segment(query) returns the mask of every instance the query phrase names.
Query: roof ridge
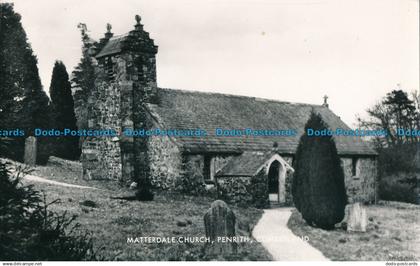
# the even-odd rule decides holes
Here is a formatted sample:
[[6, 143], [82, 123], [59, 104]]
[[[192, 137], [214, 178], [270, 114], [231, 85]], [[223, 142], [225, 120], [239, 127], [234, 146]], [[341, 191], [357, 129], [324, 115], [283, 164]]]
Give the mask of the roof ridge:
[[226, 93], [216, 92], [211, 92], [201, 91], [181, 89], [167, 88], [158, 87], [158, 89], [162, 90], [178, 92], [183, 93], [202, 94], [218, 96], [234, 97], [239, 98], [249, 99], [253, 99], [257, 101], [265, 101], [270, 102], [287, 104], [296, 105], [310, 106], [317, 107], [324, 107], [323, 105], [319, 104], [313, 104], [297, 102], [281, 101], [282, 100], [271, 99], [259, 97], [242, 95], [238, 95]]
[[126, 34], [121, 34], [112, 36], [109, 40], [114, 40], [126, 37], [130, 34], [128, 33], [124, 33]]

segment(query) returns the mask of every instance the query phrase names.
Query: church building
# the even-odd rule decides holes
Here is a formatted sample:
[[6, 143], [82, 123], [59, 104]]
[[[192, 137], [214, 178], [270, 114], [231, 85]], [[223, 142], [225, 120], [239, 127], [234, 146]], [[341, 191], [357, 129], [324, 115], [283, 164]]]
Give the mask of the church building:
[[[264, 207], [292, 204], [291, 185], [295, 155], [300, 137], [312, 111], [319, 113], [331, 129], [339, 128], [350, 129], [342, 120], [329, 109], [326, 101], [321, 105], [288, 102], [216, 93], [207, 93], [158, 87], [156, 79], [156, 55], [159, 49], [143, 27], [140, 17], [136, 15], [136, 23], [133, 30], [124, 35], [113, 36], [110, 26], [104, 37], [90, 49], [96, 70], [95, 88], [86, 99], [81, 99], [76, 87], [74, 93], [77, 115], [87, 114], [87, 127], [91, 129], [114, 129], [120, 133], [137, 131], [140, 135], [135, 136], [123, 134], [111, 137], [86, 137], [82, 145], [82, 158], [84, 177], [92, 179], [108, 179], [128, 184], [135, 180], [146, 179], [158, 190], [187, 190], [194, 186], [199, 186], [206, 190], [215, 192], [218, 197], [229, 202]], [[359, 138], [354, 137], [334, 136], [344, 172], [347, 195], [350, 201], [372, 202], [375, 198], [377, 168], [375, 151]], [[186, 131], [192, 133], [181, 135], [173, 133], [157, 134], [157, 130], [161, 132], [171, 130]], [[247, 129], [250, 134], [236, 135], [232, 133], [244, 133]], [[146, 130], [154, 133], [141, 136]], [[83, 100], [86, 104], [77, 106]]]

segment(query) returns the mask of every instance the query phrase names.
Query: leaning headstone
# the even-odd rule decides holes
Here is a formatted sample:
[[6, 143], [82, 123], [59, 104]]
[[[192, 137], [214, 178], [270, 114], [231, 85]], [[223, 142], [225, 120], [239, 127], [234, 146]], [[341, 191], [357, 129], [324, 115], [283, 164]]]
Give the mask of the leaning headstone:
[[37, 140], [35, 137], [31, 136], [25, 140], [25, 148], [24, 159], [24, 163], [28, 165], [34, 166], [36, 165], [37, 149]]
[[347, 227], [347, 231], [360, 232], [366, 232], [367, 224], [367, 218], [366, 209], [360, 202], [349, 205], [348, 210]]
[[236, 220], [235, 216], [233, 212], [224, 201], [217, 200], [212, 203], [210, 208], [204, 216], [204, 220], [206, 237], [210, 238], [210, 242], [206, 246], [206, 255], [231, 255], [237, 253], [237, 244], [234, 240], [235, 235], [235, 226]]

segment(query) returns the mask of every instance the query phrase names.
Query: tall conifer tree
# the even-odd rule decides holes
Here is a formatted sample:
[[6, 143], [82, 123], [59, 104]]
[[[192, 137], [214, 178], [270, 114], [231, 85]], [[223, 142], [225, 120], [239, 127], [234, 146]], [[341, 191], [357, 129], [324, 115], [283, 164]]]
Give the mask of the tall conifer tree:
[[[42, 87], [38, 72], [37, 59], [33, 52], [21, 23], [21, 19], [20, 15], [14, 12], [13, 4], [3, 3], [0, 6], [0, 100], [0, 126], [3, 128], [8, 128], [12, 129], [17, 128], [24, 129], [27, 135], [34, 135], [34, 128], [47, 128], [49, 125], [49, 114], [48, 110], [49, 99]], [[40, 145], [38, 158], [40, 162], [44, 162], [48, 156], [46, 145]], [[23, 139], [19, 139], [13, 149], [19, 152], [18, 158], [22, 156], [23, 146]], [[40, 141], [45, 144], [45, 139]]]
[[[55, 129], [64, 130], [64, 129], [77, 130], [76, 119], [74, 109], [74, 103], [71, 91], [71, 85], [69, 81], [69, 77], [65, 65], [60, 61], [56, 61], [53, 70], [50, 87], [51, 107], [51, 116], [53, 123]], [[54, 147], [54, 152], [56, 156], [68, 159], [78, 159], [80, 154], [79, 143], [79, 137], [61, 137], [56, 140]]]
[[319, 130], [328, 129], [327, 125], [322, 119], [320, 115], [312, 112], [310, 117], [305, 127], [305, 131], [300, 140], [296, 155], [295, 172], [293, 180], [292, 191], [294, 204], [308, 224], [325, 229], [330, 229], [344, 218], [345, 207], [347, 199], [344, 181], [344, 174], [342, 169], [334, 140], [331, 136], [324, 136], [314, 137], [306, 135], [307, 129]]

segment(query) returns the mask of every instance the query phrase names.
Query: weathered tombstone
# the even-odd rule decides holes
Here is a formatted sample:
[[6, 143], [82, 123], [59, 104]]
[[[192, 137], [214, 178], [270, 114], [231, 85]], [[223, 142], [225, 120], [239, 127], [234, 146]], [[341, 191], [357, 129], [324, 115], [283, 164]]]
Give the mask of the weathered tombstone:
[[36, 165], [37, 151], [37, 140], [35, 137], [31, 136], [29, 136], [25, 141], [25, 148], [24, 159], [24, 163], [28, 165], [34, 166]]
[[204, 220], [206, 237], [210, 238], [210, 242], [206, 246], [206, 254], [211, 255], [229, 255], [237, 253], [237, 244], [234, 240], [235, 235], [235, 226], [236, 220], [235, 215], [225, 202], [221, 200], [217, 200], [212, 203], [210, 208], [204, 216]]
[[347, 231], [360, 232], [366, 232], [367, 224], [367, 218], [366, 209], [361, 203], [357, 202], [358, 203], [350, 204], [348, 207], [347, 227]]

